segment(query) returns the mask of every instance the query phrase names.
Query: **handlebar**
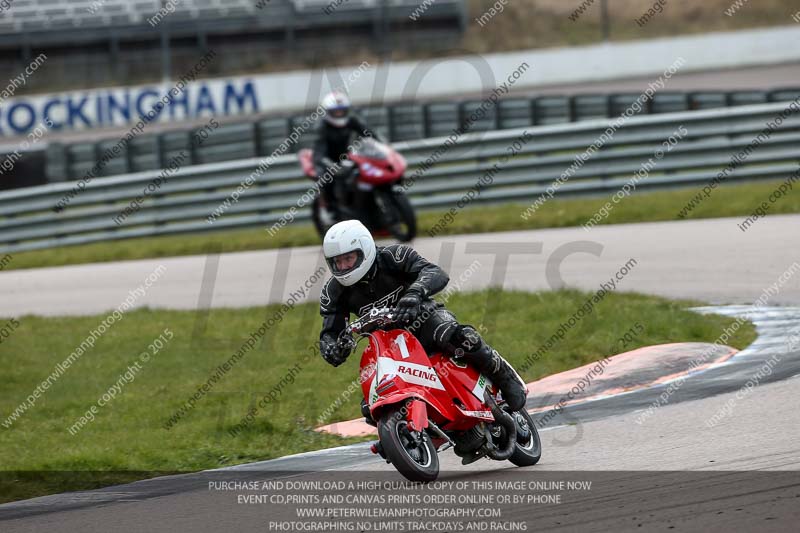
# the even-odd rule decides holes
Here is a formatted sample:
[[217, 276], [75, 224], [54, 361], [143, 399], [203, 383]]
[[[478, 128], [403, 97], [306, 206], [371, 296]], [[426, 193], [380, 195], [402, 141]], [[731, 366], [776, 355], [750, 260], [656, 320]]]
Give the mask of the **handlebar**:
[[360, 334], [366, 331], [382, 326], [396, 321], [396, 316], [393, 308], [373, 308], [367, 315], [349, 324], [342, 333], [348, 333], [348, 336], [355, 334]]
[[385, 325], [398, 322], [394, 308], [373, 308], [369, 314], [350, 323], [345, 328], [339, 335], [337, 342], [340, 348], [345, 348], [349, 350], [355, 349], [357, 342], [353, 339], [353, 335], [360, 335], [374, 330]]

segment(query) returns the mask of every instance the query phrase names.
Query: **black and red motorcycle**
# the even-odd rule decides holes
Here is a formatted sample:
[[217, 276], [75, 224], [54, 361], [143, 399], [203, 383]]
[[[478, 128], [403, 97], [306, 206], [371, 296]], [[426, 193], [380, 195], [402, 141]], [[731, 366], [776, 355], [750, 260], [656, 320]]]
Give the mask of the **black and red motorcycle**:
[[[401, 242], [411, 241], [416, 235], [417, 229], [416, 215], [401, 185], [407, 164], [404, 158], [389, 146], [368, 137], [356, 143], [339, 165], [341, 174], [335, 178], [345, 182], [341, 188], [345, 193], [339, 204], [339, 218], [335, 217], [319, 193], [312, 203], [312, 219], [319, 234], [322, 238], [332, 225], [343, 220], [358, 219], [376, 236], [390, 235]], [[299, 161], [306, 176], [315, 181], [319, 179], [313, 163], [313, 153], [311, 149], [303, 149], [298, 152]]]

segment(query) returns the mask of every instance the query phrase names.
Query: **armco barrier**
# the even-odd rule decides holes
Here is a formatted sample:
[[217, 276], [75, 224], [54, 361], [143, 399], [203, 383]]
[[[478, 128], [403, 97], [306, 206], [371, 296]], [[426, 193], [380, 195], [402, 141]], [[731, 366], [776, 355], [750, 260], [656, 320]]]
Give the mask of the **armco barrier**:
[[[159, 189], [142, 201], [140, 210], [119, 224], [113, 219], [160, 175], [156, 170], [92, 180], [57, 214], [52, 208], [76, 185], [72, 183], [54, 184], [10, 191], [0, 194], [0, 251], [10, 252], [145, 236], [170, 235], [222, 229], [273, 226], [312, 184], [302, 174], [294, 155], [280, 157], [225, 213], [210, 224], [207, 219], [260, 164], [259, 158], [184, 167], [171, 174]], [[746, 147], [788, 104], [778, 103], [709, 110], [633, 117], [556, 192], [559, 196], [613, 192], [623, 185], [675, 130], [682, 125], [688, 133], [637, 186], [637, 190], [704, 184], [724, 168], [735, 154]], [[504, 164], [475, 202], [514, 201], [527, 204], [533, 201], [615, 121], [605, 119], [528, 128], [529, 138], [517, 155]], [[524, 129], [465, 134], [408, 188], [413, 204], [418, 208], [442, 208], [451, 206], [495, 164]], [[725, 181], [755, 180], [786, 177], [796, 170], [800, 143], [800, 114], [793, 112]], [[446, 139], [433, 138], [394, 145], [409, 160], [409, 177]], [[309, 219], [309, 207], [298, 210], [297, 220]]]
[[[203, 131], [207, 127], [141, 135], [126, 146], [100, 172], [105, 176], [159, 169], [180, 151], [186, 152], [192, 164], [219, 162], [269, 155], [285, 140], [295, 126], [310, 114], [310, 110], [300, 115], [266, 118], [254, 121], [223, 124], [206, 135]], [[639, 97], [639, 93], [611, 93], [606, 94], [546, 95], [530, 97], [505, 97], [488, 109], [484, 118], [473, 123], [470, 128], [471, 132], [488, 131], [618, 117]], [[482, 105], [481, 99], [454, 101], [409, 102], [385, 106], [368, 106], [360, 110], [369, 125], [393, 142], [416, 140], [450, 134], [453, 129], [463, 127], [471, 113]], [[786, 101], [800, 97], [800, 88], [784, 88], [765, 91], [753, 90], [728, 91], [658, 92], [643, 106], [642, 114], [657, 114]], [[99, 159], [101, 154], [118, 140], [114, 138], [100, 141], [62, 144], [50, 143], [47, 152], [47, 182], [80, 179]], [[310, 129], [292, 149], [310, 145], [314, 139], [314, 131]]]

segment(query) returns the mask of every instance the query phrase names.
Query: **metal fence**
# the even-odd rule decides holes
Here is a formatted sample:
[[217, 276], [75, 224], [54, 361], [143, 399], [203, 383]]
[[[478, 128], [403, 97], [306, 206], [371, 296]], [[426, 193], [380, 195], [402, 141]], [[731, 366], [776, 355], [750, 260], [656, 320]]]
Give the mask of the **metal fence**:
[[[37, 46], [85, 44], [89, 42], [131, 40], [142, 42], [157, 40], [160, 33], [165, 31], [172, 38], [197, 37], [203, 35], [242, 33], [257, 30], [267, 33], [276, 31], [292, 33], [310, 28], [318, 32], [337, 26], [346, 26], [354, 30], [360, 25], [373, 26], [376, 32], [382, 23], [404, 21], [419, 4], [416, 0], [394, 0], [378, 3], [368, 0], [349, 0], [342, 6], [330, 1], [270, 0], [263, 2], [243, 0], [185, 0], [173, 3], [172, 10], [164, 13], [173, 14], [164, 26], [157, 28], [165, 15], [156, 18], [156, 24], [149, 24], [148, 20], [157, 14], [163, 6], [162, 0], [138, 0], [134, 2], [123, 0], [11, 0], [14, 5], [4, 10], [0, 19], [0, 47], [32, 49]], [[443, 0], [431, 3], [425, 17], [440, 17], [454, 21], [463, 27], [466, 10], [462, 0]]]
[[[312, 184], [301, 173], [294, 155], [279, 157], [266, 172], [252, 180], [253, 184], [233, 202], [232, 193], [251, 176], [262, 162], [261, 158], [185, 167], [168, 176], [160, 188], [149, 194], [146, 189], [160, 176], [157, 170], [93, 180], [75, 194], [74, 184], [54, 184], [0, 193], [0, 244], [8, 252], [146, 236], [171, 235], [247, 227], [269, 227], [278, 222]], [[784, 103], [632, 117], [557, 191], [558, 196], [609, 193], [620, 188], [680, 125], [689, 131], [676, 147], [667, 153], [650, 175], [637, 185], [637, 190], [704, 184], [730, 163], [732, 155], [745, 149], [774, 117], [789, 107]], [[444, 137], [395, 144], [410, 162], [409, 177], [436, 152], [439, 159], [407, 189], [416, 208], [442, 208], [451, 206], [506, 154], [509, 146], [523, 129], [466, 134], [443, 153]], [[529, 203], [543, 193], [549, 185], [607, 130], [614, 120], [600, 120], [528, 128], [528, 143], [493, 176], [493, 183], [476, 198], [475, 202], [511, 201]], [[800, 115], [792, 112], [729, 176], [726, 181], [773, 179], [785, 177], [796, 171], [800, 136]], [[140, 210], [119, 223], [113, 219], [134, 202], [141, 202]], [[231, 205], [222, 215], [210, 224], [207, 217], [227, 199]], [[63, 211], [56, 214], [52, 208], [72, 190], [74, 194]], [[306, 207], [297, 211], [296, 220], [307, 220], [310, 210]]]
[[[101, 170], [100, 175], [108, 176], [163, 168], [167, 162], [182, 151], [186, 152], [192, 165], [264, 156], [273, 152], [308, 114], [220, 126], [209, 136], [198, 137], [203, 128], [140, 136], [133, 140]], [[505, 98], [487, 112], [484, 118], [472, 124], [470, 131], [476, 132], [573, 122], [618, 116], [639, 97], [638, 93], [594, 94]], [[406, 103], [382, 107], [366, 107], [361, 111], [369, 124], [393, 142], [422, 139], [449, 134], [453, 129], [463, 127], [468, 116], [483, 103], [477, 99], [452, 102]], [[768, 91], [742, 91], [724, 92], [714, 91], [657, 93], [642, 110], [645, 115], [793, 100], [800, 95], [800, 88], [785, 88]], [[47, 170], [48, 182], [80, 179], [94, 166], [106, 149], [116, 143], [117, 138], [105, 141], [67, 144], [51, 144], [47, 153]], [[313, 131], [306, 133], [294, 148], [302, 148], [314, 142]], [[208, 137], [200, 146], [197, 140]]]

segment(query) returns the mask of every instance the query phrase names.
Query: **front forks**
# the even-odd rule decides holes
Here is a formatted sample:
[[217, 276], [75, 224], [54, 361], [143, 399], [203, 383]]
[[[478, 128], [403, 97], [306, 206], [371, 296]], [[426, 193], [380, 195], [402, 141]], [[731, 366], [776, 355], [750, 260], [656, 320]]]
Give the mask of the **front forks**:
[[423, 401], [418, 399], [414, 399], [406, 403], [406, 419], [410, 430], [420, 432], [424, 430], [428, 427], [427, 404]]

